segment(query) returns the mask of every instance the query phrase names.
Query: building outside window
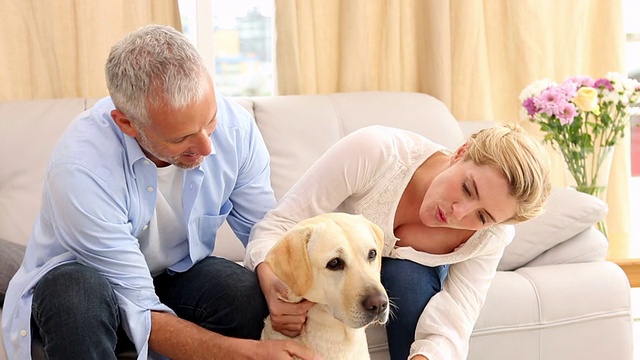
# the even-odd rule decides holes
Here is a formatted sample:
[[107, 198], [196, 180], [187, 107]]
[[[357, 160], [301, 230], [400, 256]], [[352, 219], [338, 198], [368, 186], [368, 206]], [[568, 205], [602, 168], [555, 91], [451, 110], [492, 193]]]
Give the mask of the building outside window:
[[274, 94], [273, 31], [273, 22], [274, 4], [273, 0], [179, 0], [183, 31], [199, 49], [214, 76], [216, 90], [227, 96], [268, 96]]

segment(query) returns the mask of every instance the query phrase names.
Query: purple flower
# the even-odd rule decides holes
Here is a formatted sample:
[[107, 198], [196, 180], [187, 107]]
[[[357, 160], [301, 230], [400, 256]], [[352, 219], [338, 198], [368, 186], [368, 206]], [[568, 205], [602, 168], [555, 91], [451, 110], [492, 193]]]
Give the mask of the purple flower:
[[587, 86], [590, 87], [594, 87], [594, 83], [595, 81], [591, 77], [584, 75], [579, 75], [572, 77], [568, 78], [565, 82], [570, 82], [576, 84], [577, 87]]
[[610, 91], [613, 91], [614, 89], [613, 85], [612, 85], [611, 81], [605, 78], [601, 78], [597, 80], [596, 80], [593, 86], [594, 88], [601, 89], [605, 88]]
[[539, 112], [541, 112], [549, 116], [558, 114], [560, 111], [560, 105], [565, 102], [566, 104], [565, 95], [555, 87], [550, 87], [541, 92], [539, 95], [533, 98], [534, 105], [535, 105]]
[[522, 105], [526, 110], [529, 116], [534, 116], [536, 113], [537, 109], [534, 103], [534, 99], [530, 97], [530, 98], [525, 99], [522, 104]]
[[563, 99], [568, 100], [572, 99], [573, 98], [577, 95], [577, 90], [579, 86], [579, 85], [570, 81], [565, 81], [557, 86], [557, 91], [561, 94], [563, 95]]
[[567, 103], [561, 105], [560, 110], [556, 115], [560, 119], [560, 123], [563, 125], [571, 124], [577, 114], [577, 110], [575, 106], [572, 104], [567, 102]]

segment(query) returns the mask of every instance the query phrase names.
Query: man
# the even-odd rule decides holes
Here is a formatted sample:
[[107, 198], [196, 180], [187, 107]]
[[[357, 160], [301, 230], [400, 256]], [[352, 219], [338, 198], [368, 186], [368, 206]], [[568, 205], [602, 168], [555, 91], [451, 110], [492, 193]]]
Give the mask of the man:
[[150, 357], [232, 359], [291, 359], [294, 355], [307, 360], [314, 355], [293, 341], [274, 342], [249, 340], [258, 339], [268, 310], [255, 274], [226, 259], [211, 257], [217, 230], [226, 219], [240, 240], [246, 244], [251, 228], [275, 203], [269, 177], [269, 155], [254, 121], [241, 107], [214, 93], [212, 81], [196, 50], [183, 35], [168, 26], [150, 25], [131, 33], [113, 47], [106, 64], [106, 77], [110, 96], [101, 100], [72, 123], [55, 148], [45, 177], [42, 209], [36, 221], [21, 268], [13, 278], [7, 291], [2, 323], [8, 354], [11, 359], [29, 359], [33, 339], [40, 340], [47, 359], [113, 359], [130, 338], [140, 359]]

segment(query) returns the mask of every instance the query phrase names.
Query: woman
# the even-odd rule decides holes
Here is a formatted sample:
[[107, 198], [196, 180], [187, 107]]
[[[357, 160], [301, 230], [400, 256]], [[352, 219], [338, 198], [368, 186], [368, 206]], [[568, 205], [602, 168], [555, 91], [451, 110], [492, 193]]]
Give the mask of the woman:
[[290, 228], [299, 221], [324, 212], [339, 211], [363, 215], [380, 226], [386, 232], [382, 268], [382, 280], [392, 302], [393, 315], [386, 327], [391, 359], [432, 360], [466, 359], [469, 338], [504, 249], [513, 238], [514, 230], [510, 224], [528, 220], [541, 212], [550, 191], [548, 159], [541, 144], [518, 127], [494, 127], [477, 132], [453, 153], [416, 133], [382, 126], [371, 126], [351, 133], [332, 146], [299, 180], [272, 210], [253, 228], [245, 260], [246, 266], [257, 271], [275, 328], [286, 335], [295, 336], [303, 326], [309, 303], [287, 304], [277, 299], [285, 285], [262, 262], [269, 249]]

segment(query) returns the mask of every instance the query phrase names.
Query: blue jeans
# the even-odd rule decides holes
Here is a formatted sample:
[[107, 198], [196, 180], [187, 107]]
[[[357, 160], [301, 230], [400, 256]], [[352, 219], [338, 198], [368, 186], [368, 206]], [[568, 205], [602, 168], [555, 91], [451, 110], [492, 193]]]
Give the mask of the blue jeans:
[[[108, 281], [92, 268], [76, 263], [69, 263], [53, 269], [42, 278], [34, 289], [32, 311], [32, 329], [34, 341], [41, 340], [46, 359], [116, 359], [119, 352], [135, 349], [122, 329], [119, 310], [114, 292]], [[220, 334], [233, 337], [259, 339], [263, 326], [263, 320], [268, 314], [268, 308], [260, 288], [256, 274], [233, 262], [222, 258], [208, 257], [183, 273], [163, 273], [154, 278], [156, 293], [162, 302], [173, 310], [180, 317]]]
[[448, 273], [448, 265], [433, 267], [424, 266], [408, 260], [387, 258], [383, 258], [381, 279], [392, 304], [390, 309], [393, 314], [389, 319], [386, 328], [390, 356], [391, 360], [406, 360], [409, 355], [411, 345], [415, 338], [415, 332], [418, 320], [430, 298], [442, 289], [442, 285]]

